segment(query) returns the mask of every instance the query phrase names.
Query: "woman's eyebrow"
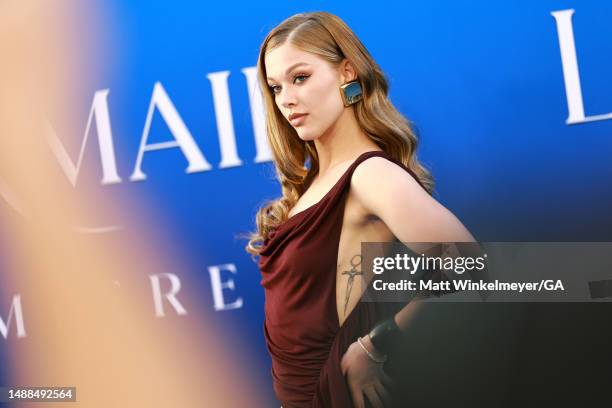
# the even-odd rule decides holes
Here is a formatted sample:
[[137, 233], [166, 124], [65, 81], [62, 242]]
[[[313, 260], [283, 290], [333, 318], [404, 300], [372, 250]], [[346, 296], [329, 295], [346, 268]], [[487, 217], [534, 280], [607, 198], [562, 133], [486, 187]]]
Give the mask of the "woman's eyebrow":
[[[299, 66], [305, 65], [307, 66], [311, 65], [305, 62], [299, 62], [291, 66], [285, 71], [285, 75], [286, 75]], [[267, 77], [267, 80], [273, 80], [275, 79], [271, 77]]]

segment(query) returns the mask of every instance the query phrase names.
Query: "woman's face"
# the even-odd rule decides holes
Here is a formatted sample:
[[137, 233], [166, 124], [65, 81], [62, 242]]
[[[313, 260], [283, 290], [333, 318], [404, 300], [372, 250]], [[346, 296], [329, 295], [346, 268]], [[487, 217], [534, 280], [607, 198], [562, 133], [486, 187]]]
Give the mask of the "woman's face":
[[269, 51], [265, 56], [265, 67], [267, 74], [267, 81], [276, 104], [285, 118], [296, 131], [299, 137], [305, 141], [314, 140], [323, 134], [336, 122], [343, 112], [344, 107], [339, 88], [343, 81], [340, 69], [335, 67], [330, 63], [317, 55], [300, 50], [290, 44], [286, 43]]

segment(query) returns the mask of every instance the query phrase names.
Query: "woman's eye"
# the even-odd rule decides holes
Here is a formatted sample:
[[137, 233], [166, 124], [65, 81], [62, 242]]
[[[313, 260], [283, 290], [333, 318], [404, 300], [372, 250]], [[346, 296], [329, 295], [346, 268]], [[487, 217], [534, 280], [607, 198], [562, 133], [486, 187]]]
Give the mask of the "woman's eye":
[[299, 79], [301, 80], [298, 82], [302, 82], [304, 81], [309, 77], [306, 75], [297, 75], [294, 80], [294, 82]]
[[[298, 82], [299, 83], [304, 82], [309, 76], [310, 75], [305, 75], [299, 74], [301, 75], [296, 75], [294, 78], [294, 83]], [[276, 94], [280, 93], [281, 87], [277, 85], [270, 85], [269, 88], [272, 94]]]

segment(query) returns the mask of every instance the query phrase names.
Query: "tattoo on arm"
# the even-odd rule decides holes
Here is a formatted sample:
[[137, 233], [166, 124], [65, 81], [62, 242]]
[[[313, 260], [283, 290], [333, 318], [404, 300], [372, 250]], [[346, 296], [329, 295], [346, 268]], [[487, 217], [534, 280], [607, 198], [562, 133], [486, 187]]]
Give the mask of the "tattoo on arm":
[[341, 275], [348, 275], [347, 288], [345, 297], [344, 312], [344, 316], [346, 316], [346, 312], [349, 300], [355, 277], [355, 276], [359, 275], [363, 275], [363, 272], [357, 270], [357, 267], [361, 266], [362, 258], [360, 254], [357, 254], [352, 257], [350, 262], [351, 264], [351, 269], [347, 271], [343, 271]]

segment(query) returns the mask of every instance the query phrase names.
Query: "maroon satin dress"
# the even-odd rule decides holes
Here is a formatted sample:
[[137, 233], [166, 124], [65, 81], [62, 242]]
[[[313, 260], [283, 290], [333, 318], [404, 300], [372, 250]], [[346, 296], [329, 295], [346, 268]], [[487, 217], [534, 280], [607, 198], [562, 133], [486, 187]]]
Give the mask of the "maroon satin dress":
[[326, 195], [316, 204], [294, 215], [276, 228], [265, 242], [259, 261], [265, 295], [265, 319], [264, 330], [267, 346], [272, 358], [272, 372], [274, 392], [284, 408], [304, 407], [352, 407], [351, 396], [340, 367], [341, 358], [348, 348], [358, 337], [367, 334], [376, 323], [392, 315], [404, 305], [393, 303], [383, 303], [359, 302], [340, 327], [336, 304], [336, 281], [338, 249], [345, 205], [353, 172], [360, 163], [373, 156], [386, 157], [412, 174], [408, 168], [381, 151], [370, 151], [359, 156]]

